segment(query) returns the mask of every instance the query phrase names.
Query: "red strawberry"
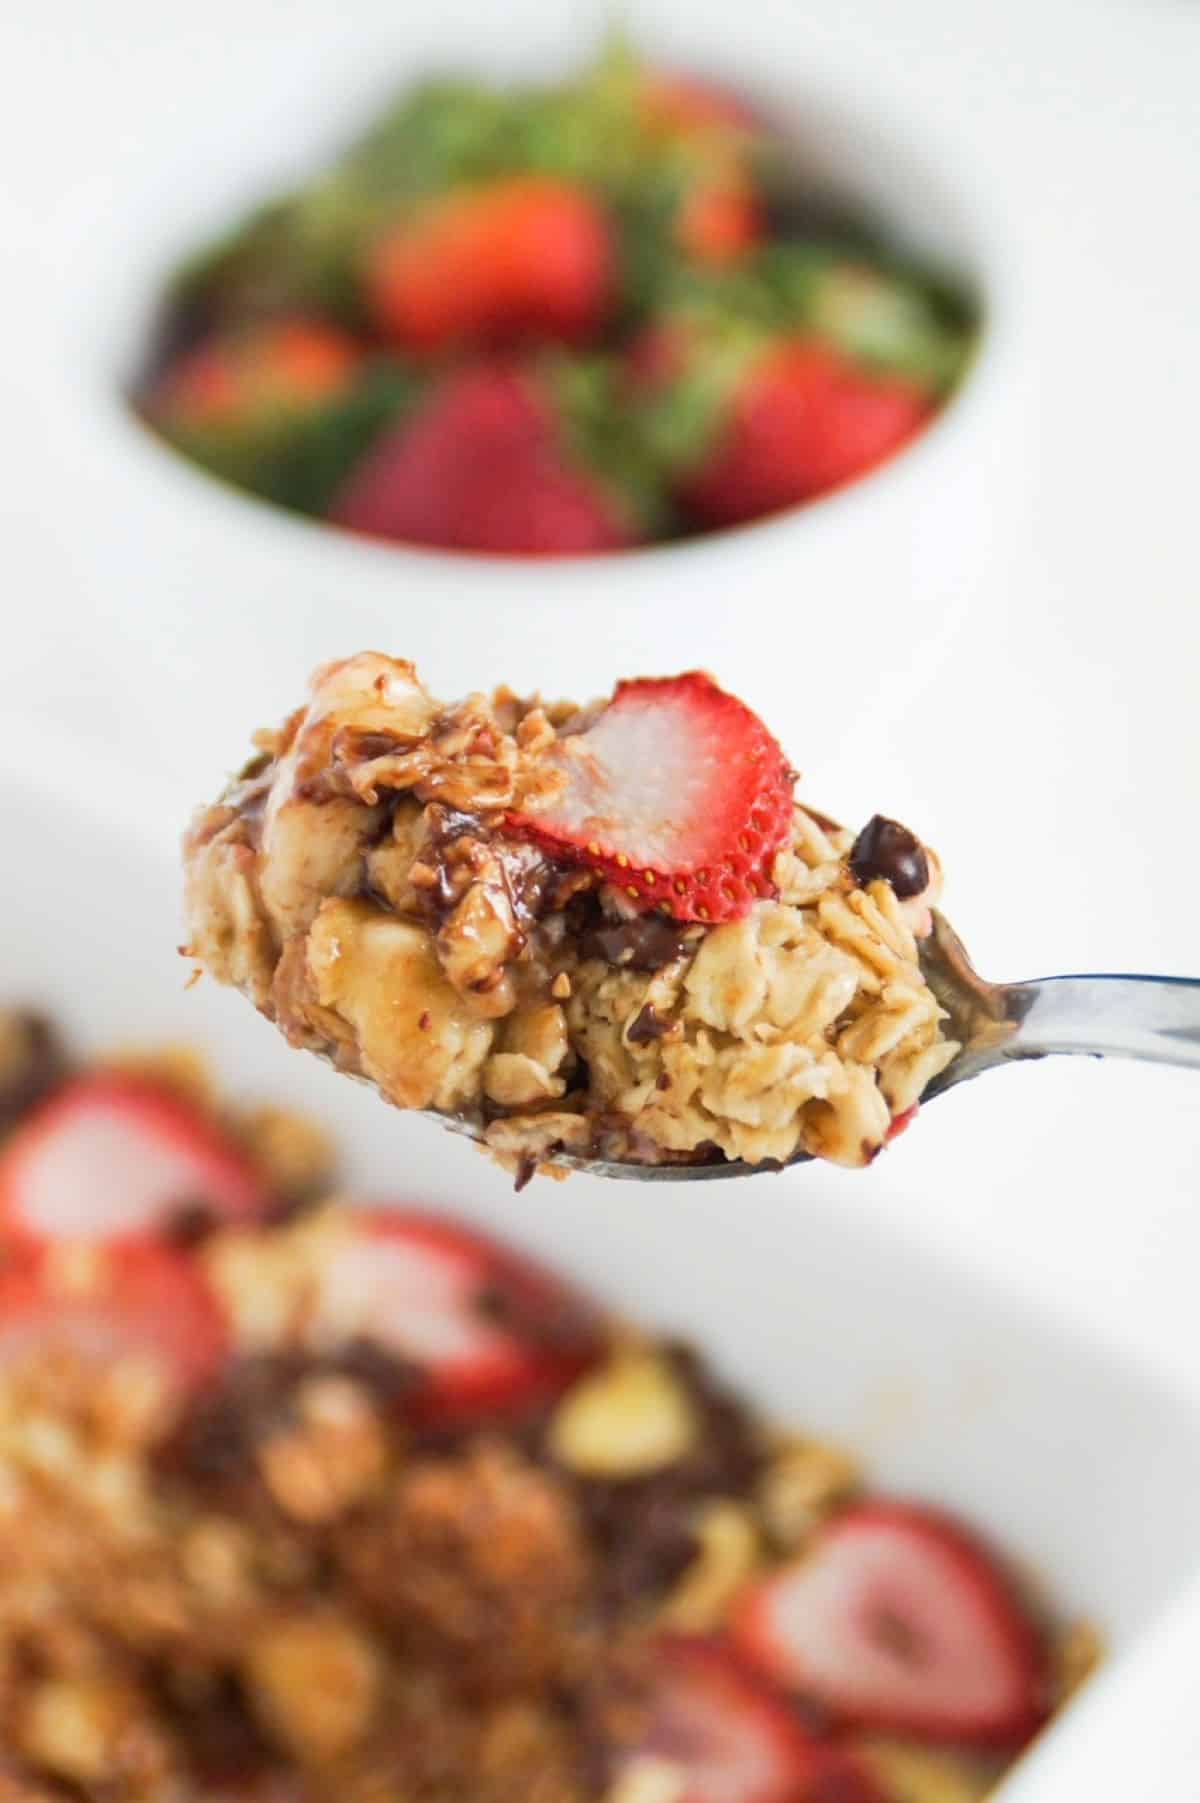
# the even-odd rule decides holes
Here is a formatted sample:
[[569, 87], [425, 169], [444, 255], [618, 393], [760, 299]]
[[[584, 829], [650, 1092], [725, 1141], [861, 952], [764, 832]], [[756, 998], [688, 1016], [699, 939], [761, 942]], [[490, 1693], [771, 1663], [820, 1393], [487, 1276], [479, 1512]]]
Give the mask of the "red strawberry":
[[675, 236], [681, 248], [695, 261], [717, 266], [730, 264], [747, 254], [764, 236], [763, 210], [752, 185], [735, 170], [698, 184], [685, 196], [675, 221]]
[[559, 856], [587, 866], [621, 889], [637, 909], [662, 909], [681, 920], [717, 921], [742, 917], [757, 897], [774, 894], [769, 866], [788, 832], [792, 810], [792, 776], [781, 749], [757, 717], [704, 673], [693, 672], [675, 677], [626, 681], [586, 732], [566, 739], [553, 754], [567, 775], [566, 787], [543, 811], [515, 818], [514, 825]]
[[1037, 1632], [989, 1554], [957, 1524], [933, 1510], [896, 1502], [868, 1502], [843, 1511], [824, 1529], [808, 1554], [768, 1576], [749, 1591], [734, 1622], [735, 1640], [778, 1684], [814, 1699], [846, 1723], [934, 1740], [1003, 1747], [1022, 1744], [1044, 1717], [1044, 1661]]
[[200, 1387], [212, 1377], [229, 1350], [226, 1318], [194, 1259], [149, 1240], [91, 1249], [80, 1258], [60, 1249], [35, 1252], [0, 1269], [0, 1367], [8, 1367], [45, 1348], [60, 1347], [97, 1364], [143, 1354], [163, 1362], [176, 1383], [189, 1389]]
[[614, 550], [633, 541], [618, 501], [569, 448], [549, 400], [532, 376], [511, 367], [480, 365], [450, 375], [403, 426], [378, 441], [336, 494], [328, 516], [337, 523], [370, 535], [448, 549], [535, 555], [570, 554]]
[[688, 136], [722, 127], [748, 133], [760, 130], [760, 122], [751, 107], [737, 95], [715, 84], [694, 76], [665, 72], [649, 72], [643, 81], [640, 101], [643, 117], [652, 128], [671, 135]]
[[909, 1108], [894, 1116], [892, 1120], [886, 1135], [886, 1141], [889, 1143], [903, 1134], [916, 1118], [920, 1106], [919, 1102], [912, 1104]]
[[381, 1209], [354, 1211], [351, 1235], [334, 1249], [322, 1269], [312, 1328], [315, 1343], [364, 1338], [414, 1370], [414, 1388], [404, 1396], [405, 1411], [421, 1425], [510, 1412], [563, 1390], [600, 1350], [601, 1321], [597, 1312], [576, 1290], [532, 1262], [462, 1226], [438, 1219]]
[[431, 200], [421, 211], [386, 234], [372, 249], [365, 272], [368, 306], [381, 332], [404, 349], [427, 353], [466, 343], [507, 344], [537, 337], [579, 344], [593, 335], [606, 317], [614, 287], [615, 257], [607, 223], [595, 200], [574, 185], [550, 176], [529, 173], [499, 178], [478, 187], [459, 189]]
[[297, 316], [231, 329], [185, 352], [160, 379], [146, 405], [150, 415], [169, 430], [200, 431], [274, 417], [284, 411], [300, 411], [327, 401], [347, 390], [363, 359], [360, 348], [347, 332], [320, 320]]
[[929, 415], [929, 399], [916, 385], [898, 376], [867, 373], [833, 348], [803, 337], [782, 341], [750, 364], [734, 393], [707, 452], [685, 476], [679, 493], [695, 517], [710, 526], [734, 525], [778, 511], [842, 485], [883, 461], [916, 433]]
[[43, 1241], [70, 1238], [98, 1241], [138, 1235], [164, 1227], [185, 1208], [195, 1205], [222, 1219], [244, 1218], [261, 1209], [268, 1199], [264, 1185], [242, 1152], [225, 1139], [213, 1122], [181, 1096], [139, 1077], [116, 1073], [92, 1073], [66, 1084], [27, 1118], [5, 1144], [0, 1160], [0, 1240]]
[[723, 266], [744, 255], [765, 236], [764, 210], [747, 167], [746, 153], [761, 126], [750, 109], [737, 97], [713, 85], [685, 76], [652, 73], [645, 79], [639, 100], [644, 125], [658, 138], [685, 146], [690, 157], [684, 189], [674, 221], [675, 239], [692, 260]]
[[665, 1636], [656, 1646], [656, 1664], [643, 1731], [635, 1745], [622, 1747], [622, 1760], [650, 1757], [678, 1766], [684, 1778], [675, 1803], [884, 1803], [872, 1781], [848, 1754], [814, 1737], [783, 1698], [744, 1667], [729, 1650], [716, 1642]]

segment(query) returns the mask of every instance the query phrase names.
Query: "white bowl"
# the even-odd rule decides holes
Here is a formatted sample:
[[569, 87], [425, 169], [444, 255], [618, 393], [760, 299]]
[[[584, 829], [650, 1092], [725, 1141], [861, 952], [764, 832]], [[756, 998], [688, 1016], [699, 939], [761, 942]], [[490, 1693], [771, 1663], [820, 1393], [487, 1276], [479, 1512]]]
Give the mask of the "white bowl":
[[[416, 658], [442, 693], [505, 679], [552, 693], [594, 694], [623, 674], [707, 665], [769, 718], [803, 717], [805, 744], [833, 752], [848, 734], [884, 736], [919, 684], [929, 679], [1004, 505], [1010, 353], [1009, 255], [977, 179], [965, 195], [958, 149], [927, 119], [908, 119], [851, 71], [789, 56], [790, 28], [767, 9], [639, 7], [638, 38], [661, 60], [707, 69], [768, 99], [832, 186], [878, 210], [904, 242], [961, 267], [983, 294], [986, 317], [978, 358], [960, 393], [909, 451], [840, 495], [736, 532], [619, 557], [506, 563], [367, 544], [280, 513], [217, 484], [154, 441], [129, 414], [122, 397], [159, 283], [175, 257], [257, 198], [311, 165], [367, 115], [381, 91], [441, 66], [505, 75], [569, 68], [597, 44], [602, 9], [443, 6], [419, 18], [376, 0], [356, 8], [350, 33], [333, 10], [298, 0], [282, 43], [262, 6], [217, 0], [206, 32], [145, 31], [93, 69], [99, 93], [78, 98], [122, 125], [104, 141], [104, 178], [78, 182], [57, 200], [39, 252], [46, 262], [31, 302], [44, 358], [29, 397], [72, 511], [69, 533], [46, 533], [39, 457], [15, 469], [17, 538], [8, 551], [19, 567], [35, 533], [38, 580], [65, 594], [73, 620], [126, 695], [127, 716], [174, 743], [182, 795], [193, 792], [203, 770], [185, 764], [202, 711], [209, 747], [230, 758], [251, 723], [289, 706], [312, 664], [370, 643]], [[97, 700], [72, 707], [74, 724], [111, 737], [113, 724]], [[131, 20], [149, 10], [124, 0]], [[33, 641], [45, 623], [24, 622]]]
[[1118, 1794], [1072, 1786], [1100, 1740], [1128, 1756], [1142, 1746], [1145, 1691], [1158, 1695], [1168, 1683], [1167, 1652], [1180, 1631], [1171, 1609], [1200, 1569], [1195, 1520], [1200, 1484], [1200, 1418], [1195, 1407], [1108, 1350], [909, 1238], [902, 1215], [889, 1221], [887, 1166], [855, 1179], [874, 1188], [875, 1216], [846, 1208], [834, 1175], [816, 1167], [740, 1186], [708, 1185], [672, 1193], [575, 1177], [562, 1186], [538, 1180], [523, 1192], [457, 1137], [386, 1108], [370, 1093], [293, 1051], [236, 996], [207, 984], [185, 990], [188, 968], [176, 953], [179, 877], [175, 858], [132, 787], [109, 789], [115, 771], [83, 761], [68, 745], [31, 777], [19, 739], [0, 738], [0, 836], [19, 851], [2, 911], [3, 996], [48, 1007], [84, 1047], [184, 1038], [207, 1047], [227, 1088], [308, 1104], [337, 1130], [356, 1191], [466, 1214], [567, 1268], [628, 1313], [695, 1338], [728, 1374], [775, 1413], [855, 1446], [883, 1486], [945, 1502], [982, 1526], [1037, 1573], [1065, 1609], [1090, 1615], [1111, 1638], [1113, 1665], [1088, 1699], [1064, 1713], [1011, 1779], [1013, 1801]]

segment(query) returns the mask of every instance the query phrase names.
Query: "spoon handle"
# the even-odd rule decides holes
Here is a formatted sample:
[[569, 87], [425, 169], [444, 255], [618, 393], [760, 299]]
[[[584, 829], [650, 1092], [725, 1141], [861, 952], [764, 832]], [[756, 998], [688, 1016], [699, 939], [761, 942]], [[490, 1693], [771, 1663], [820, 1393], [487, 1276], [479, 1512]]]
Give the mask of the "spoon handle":
[[1064, 1054], [1105, 1055], [1200, 1068], [1200, 979], [1145, 975], [1085, 974], [1049, 978], [1005, 988], [1006, 1018], [1017, 1023], [1017, 1030], [1003, 1047], [1003, 1058]]

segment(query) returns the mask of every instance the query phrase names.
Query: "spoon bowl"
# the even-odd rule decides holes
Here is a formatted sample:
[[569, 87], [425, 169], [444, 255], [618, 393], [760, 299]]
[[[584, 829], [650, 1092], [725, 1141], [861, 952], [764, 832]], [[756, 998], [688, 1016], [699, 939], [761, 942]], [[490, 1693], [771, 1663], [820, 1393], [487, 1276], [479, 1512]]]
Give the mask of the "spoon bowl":
[[[927, 1086], [922, 1104], [1002, 1064], [1057, 1055], [1112, 1056], [1200, 1069], [1200, 978], [1100, 973], [1062, 975], [1011, 984], [990, 983], [975, 971], [959, 938], [944, 916], [934, 912], [932, 932], [920, 943], [921, 971], [948, 1017], [950, 1033], [961, 1048], [951, 1063]], [[599, 1177], [657, 1183], [693, 1182], [753, 1176], [812, 1161], [810, 1153], [798, 1152], [784, 1164], [723, 1159], [702, 1163], [642, 1163], [589, 1157], [564, 1151], [547, 1154], [538, 1162]], [[483, 1137], [476, 1121], [428, 1110], [443, 1126], [478, 1140]]]

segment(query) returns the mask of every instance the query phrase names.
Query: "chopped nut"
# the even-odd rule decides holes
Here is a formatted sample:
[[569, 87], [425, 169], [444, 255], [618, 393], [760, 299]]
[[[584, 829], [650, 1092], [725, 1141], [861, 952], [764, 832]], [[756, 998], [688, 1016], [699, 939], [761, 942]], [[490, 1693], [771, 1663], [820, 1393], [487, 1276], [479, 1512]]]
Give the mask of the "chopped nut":
[[699, 1543], [699, 1551], [662, 1607], [661, 1616], [664, 1625], [681, 1632], [702, 1634], [713, 1631], [720, 1625], [734, 1596], [755, 1571], [762, 1552], [761, 1535], [752, 1511], [744, 1504], [722, 1499], [707, 1504], [692, 1528]]
[[629, 1764], [606, 1795], [605, 1803], [682, 1803], [688, 1784], [688, 1775], [685, 1769], [672, 1761], [644, 1754], [636, 1758]]
[[769, 1535], [779, 1547], [789, 1551], [802, 1544], [816, 1526], [857, 1488], [861, 1477], [855, 1461], [845, 1452], [825, 1442], [800, 1439], [784, 1442], [772, 1457], [760, 1481], [758, 1503]]
[[323, 1128], [307, 1116], [290, 1110], [258, 1105], [242, 1115], [240, 1125], [252, 1155], [271, 1187], [285, 1196], [315, 1196], [332, 1183], [336, 1167], [336, 1156], [332, 1140]]
[[577, 1383], [560, 1404], [550, 1426], [549, 1445], [555, 1457], [568, 1468], [583, 1475], [616, 1478], [641, 1476], [676, 1463], [694, 1446], [699, 1426], [690, 1395], [668, 1364], [652, 1352], [636, 1349], [620, 1350], [605, 1367]]
[[222, 1603], [232, 1602], [244, 1593], [248, 1582], [251, 1559], [251, 1543], [248, 1536], [238, 1523], [215, 1516], [201, 1519], [187, 1533], [182, 1546], [182, 1562], [186, 1576], [206, 1598]]
[[1055, 1640], [1051, 1649], [1052, 1680], [1056, 1700], [1064, 1701], [1074, 1694], [1092, 1675], [1104, 1657], [1104, 1643], [1097, 1629], [1085, 1620], [1070, 1624]]
[[135, 1782], [161, 1776], [164, 1750], [146, 1705], [138, 1693], [122, 1681], [102, 1676], [54, 1680], [39, 1684], [28, 1697], [17, 1728], [21, 1752], [53, 1775], [81, 1785], [112, 1785], [121, 1796], [135, 1795]]
[[504, 1052], [491, 1055], [485, 1068], [484, 1089], [489, 1099], [500, 1106], [517, 1107], [532, 1105], [544, 1099], [560, 1099], [566, 1090], [564, 1080], [549, 1073], [545, 1066], [522, 1054]]
[[288, 1752], [303, 1762], [334, 1758], [348, 1750], [362, 1737], [375, 1707], [379, 1674], [375, 1652], [361, 1633], [341, 1621], [316, 1617], [296, 1617], [279, 1621], [255, 1636], [245, 1663], [252, 1701], [266, 1731]]
[[858, 1743], [856, 1749], [894, 1803], [980, 1803], [994, 1788], [996, 1776], [995, 1764], [985, 1761], [972, 1761], [966, 1756], [914, 1747], [905, 1743], [872, 1737]]
[[303, 1424], [270, 1437], [257, 1453], [263, 1479], [278, 1505], [293, 1519], [310, 1524], [329, 1521], [366, 1496], [378, 1484], [386, 1466], [387, 1448], [380, 1424], [363, 1390], [350, 1380], [330, 1377], [311, 1380], [301, 1388], [296, 1401]]
[[132, 1357], [120, 1359], [99, 1375], [90, 1413], [93, 1427], [101, 1438], [117, 1447], [133, 1449], [147, 1445], [160, 1433], [169, 1419], [173, 1397], [168, 1375], [160, 1363], [147, 1358]]
[[553, 980], [550, 992], [553, 997], [560, 1001], [570, 998], [572, 991], [570, 976], [564, 971], [560, 971]]

